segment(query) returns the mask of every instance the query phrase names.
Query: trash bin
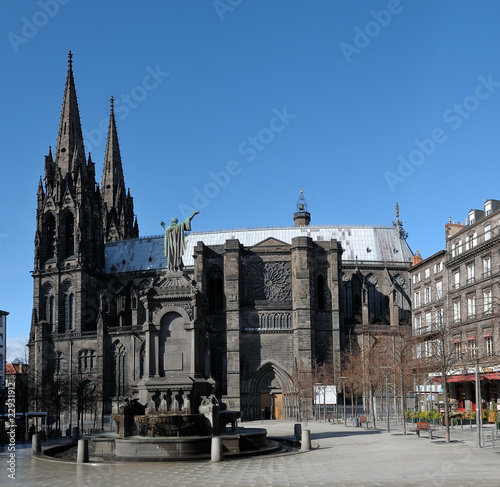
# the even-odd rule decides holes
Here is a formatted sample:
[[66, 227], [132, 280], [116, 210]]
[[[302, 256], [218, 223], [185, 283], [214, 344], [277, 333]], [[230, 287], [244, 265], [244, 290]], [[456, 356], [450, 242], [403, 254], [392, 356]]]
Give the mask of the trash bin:
[[353, 423], [353, 427], [359, 427], [359, 418], [357, 417], [353, 417], [352, 419]]

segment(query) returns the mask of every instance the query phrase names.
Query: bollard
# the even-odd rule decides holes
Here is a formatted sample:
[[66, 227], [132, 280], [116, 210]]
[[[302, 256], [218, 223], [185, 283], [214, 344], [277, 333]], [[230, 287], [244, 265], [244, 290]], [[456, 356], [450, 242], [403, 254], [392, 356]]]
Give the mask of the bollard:
[[80, 439], [79, 441], [78, 439], [77, 456], [77, 463], [88, 463], [89, 461], [89, 457], [88, 440], [86, 439]]
[[300, 441], [301, 439], [302, 426], [300, 423], [296, 423], [295, 425], [294, 423], [294, 436], [297, 441]]
[[72, 430], [72, 435], [71, 440], [74, 444], [75, 443], [78, 441], [79, 435], [79, 431], [78, 427], [73, 427]]
[[306, 451], [311, 450], [310, 430], [304, 429], [302, 432], [301, 451]]
[[34, 434], [32, 438], [32, 454], [41, 453], [41, 446], [42, 438], [40, 434]]
[[211, 461], [214, 462], [218, 462], [222, 461], [223, 457], [222, 438], [219, 436], [214, 436], [213, 438], [212, 436], [211, 447]]

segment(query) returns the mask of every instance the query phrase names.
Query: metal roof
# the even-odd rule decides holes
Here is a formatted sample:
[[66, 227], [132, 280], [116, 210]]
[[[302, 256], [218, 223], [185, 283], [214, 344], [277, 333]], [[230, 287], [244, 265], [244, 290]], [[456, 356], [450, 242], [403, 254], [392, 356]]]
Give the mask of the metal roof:
[[[244, 247], [251, 247], [269, 238], [274, 238], [291, 245], [292, 238], [299, 236], [307, 236], [318, 242], [335, 239], [341, 242], [344, 252], [342, 256], [342, 261], [357, 261], [363, 263], [389, 262], [394, 263], [409, 263], [412, 253], [406, 241], [400, 238], [398, 229], [394, 227], [356, 226], [349, 227], [329, 226], [307, 226], [305, 227], [287, 227], [244, 229], [204, 232], [192, 232], [186, 235], [186, 251], [183, 258], [184, 266], [189, 267], [194, 265], [193, 253], [197, 242], [201, 241], [207, 246], [223, 245], [228, 240], [237, 238]], [[106, 273], [114, 272], [121, 273], [151, 270], [165, 268], [167, 263], [164, 253], [164, 240], [162, 235], [131, 240], [108, 242], [105, 247], [106, 267]]]

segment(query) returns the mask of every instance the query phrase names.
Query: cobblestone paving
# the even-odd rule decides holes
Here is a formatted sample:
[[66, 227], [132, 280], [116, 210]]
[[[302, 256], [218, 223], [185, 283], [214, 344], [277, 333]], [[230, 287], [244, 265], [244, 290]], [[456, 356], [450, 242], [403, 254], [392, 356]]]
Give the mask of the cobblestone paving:
[[[500, 455], [492, 451], [475, 448], [475, 435], [469, 432], [453, 431], [451, 444], [444, 443], [444, 432], [437, 431], [433, 441], [413, 435], [404, 436], [396, 431], [391, 433], [321, 423], [310, 423], [302, 425], [311, 431], [313, 450], [307, 452], [291, 451], [285, 454], [228, 460], [218, 463], [204, 462], [87, 464], [83, 465], [30, 456], [30, 446], [17, 445], [15, 480], [8, 478], [7, 464], [8, 454], [5, 448], [0, 450], [0, 486], [15, 485], [48, 487], [65, 486], [71, 487], [90, 486], [163, 486], [284, 486], [387, 486], [500, 487]], [[272, 436], [290, 436], [293, 431], [293, 423], [280, 421], [255, 422], [251, 426], [266, 427]]]

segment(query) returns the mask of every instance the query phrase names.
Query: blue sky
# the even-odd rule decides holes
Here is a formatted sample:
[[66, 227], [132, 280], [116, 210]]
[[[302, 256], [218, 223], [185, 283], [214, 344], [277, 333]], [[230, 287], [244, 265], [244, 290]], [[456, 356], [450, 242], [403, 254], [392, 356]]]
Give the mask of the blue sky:
[[500, 2], [493, 0], [391, 1], [287, 0], [111, 1], [43, 0], [3, 3], [0, 19], [0, 52], [4, 74], [0, 79], [0, 98], [2, 108], [0, 202], [0, 309], [8, 311], [8, 360], [24, 353], [13, 349], [27, 338], [31, 320], [33, 249], [37, 187], [49, 145], [55, 147], [69, 50], [74, 54], [73, 64], [86, 150], [91, 151], [100, 182], [110, 99], [114, 95], [125, 181], [132, 194], [142, 236], [161, 234], [161, 220], [182, 216], [195, 206], [201, 211], [192, 224], [198, 230], [290, 225], [301, 187], [308, 202], [313, 224], [354, 225], [391, 225], [397, 201], [411, 248], [426, 257], [444, 247], [444, 225], [448, 220], [463, 221], [470, 208], [481, 208], [486, 198], [500, 198], [497, 181], [500, 140], [498, 130], [500, 115]]

